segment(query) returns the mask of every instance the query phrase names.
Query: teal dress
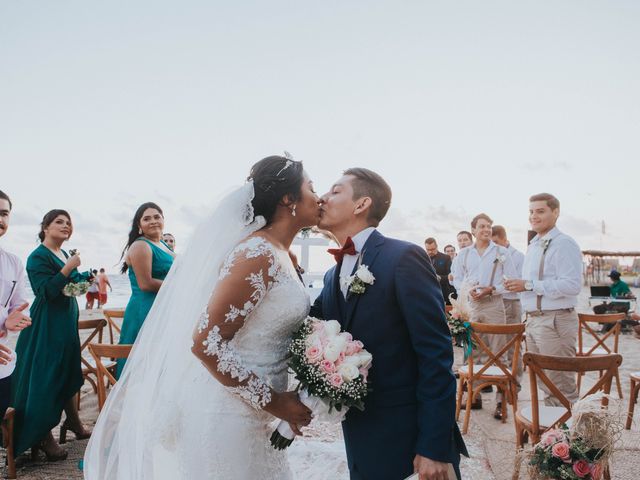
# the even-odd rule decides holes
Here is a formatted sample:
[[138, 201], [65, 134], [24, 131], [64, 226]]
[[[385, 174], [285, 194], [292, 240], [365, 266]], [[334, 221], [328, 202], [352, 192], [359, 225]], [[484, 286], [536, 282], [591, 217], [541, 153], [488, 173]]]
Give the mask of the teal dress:
[[[139, 286], [137, 280], [133, 267], [129, 266], [128, 273], [131, 286], [132, 294], [126, 308], [124, 315], [119, 343], [122, 344], [134, 344], [137, 336], [156, 297], [157, 292], [152, 292], [142, 291]], [[144, 241], [148, 243], [152, 252], [152, 278], [160, 280], [164, 280], [172, 265], [174, 257], [165, 251], [146, 239], [141, 237], [135, 241]], [[119, 376], [125, 363], [125, 359], [120, 359], [118, 363], [117, 376]]]
[[[67, 278], [61, 272], [64, 262], [45, 246], [41, 245], [32, 252], [27, 261], [26, 269], [35, 298], [30, 308], [32, 325], [20, 332], [16, 347], [17, 359], [16, 369], [12, 376], [12, 406], [16, 409], [15, 426], [15, 454], [18, 455], [39, 442], [59, 423], [65, 404], [77, 393], [84, 382], [81, 364], [81, 352], [78, 325], [79, 310], [76, 298], [65, 296], [61, 291], [70, 282], [77, 283], [89, 279], [89, 272], [81, 273], [74, 269]], [[62, 253], [68, 258], [67, 252]]]

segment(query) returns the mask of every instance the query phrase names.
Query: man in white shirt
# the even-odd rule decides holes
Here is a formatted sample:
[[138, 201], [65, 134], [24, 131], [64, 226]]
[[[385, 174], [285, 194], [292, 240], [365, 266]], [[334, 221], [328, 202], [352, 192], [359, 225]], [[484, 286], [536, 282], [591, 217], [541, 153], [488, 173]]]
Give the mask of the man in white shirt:
[[[15, 366], [16, 355], [8, 346], [8, 331], [19, 331], [31, 325], [26, 298], [26, 277], [22, 262], [14, 255], [7, 252], [0, 248], [0, 416], [4, 416], [6, 409], [9, 405], [11, 394], [11, 380], [10, 376]], [[0, 190], [0, 237], [4, 236], [8, 229], [12, 205], [11, 201], [5, 193]]]
[[[494, 225], [492, 228], [492, 238], [493, 242], [505, 248], [510, 256], [516, 271], [516, 278], [522, 278], [522, 268], [524, 260], [524, 254], [512, 246], [508, 240], [506, 231], [504, 227], [500, 225]], [[518, 324], [522, 322], [522, 309], [520, 299], [520, 295], [517, 293], [508, 292], [503, 295], [503, 301], [505, 309], [506, 324]], [[519, 353], [519, 357], [517, 375], [516, 374], [519, 383], [522, 377], [522, 348]], [[509, 366], [511, 365], [514, 351], [510, 349], [508, 357]], [[507, 276], [504, 280], [508, 280]]]
[[[506, 324], [505, 308], [502, 295], [507, 292], [503, 285], [503, 277], [514, 278], [518, 275], [511, 258], [506, 249], [494, 243], [491, 239], [493, 221], [488, 215], [481, 213], [473, 218], [471, 224], [472, 232], [476, 239], [473, 245], [463, 248], [456, 258], [452, 271], [454, 279], [454, 286], [460, 295], [467, 290], [470, 298], [471, 313], [470, 320], [474, 322], [497, 324]], [[499, 335], [482, 335], [483, 340], [493, 352], [498, 352], [505, 342]], [[477, 363], [486, 363], [489, 357], [483, 353], [478, 353], [475, 357]]]
[[[572, 357], [576, 356], [576, 342], [579, 326], [577, 314], [575, 310], [582, 283], [582, 256], [579, 246], [571, 237], [559, 231], [556, 224], [560, 211], [560, 203], [556, 197], [546, 192], [529, 197], [529, 219], [532, 228], [537, 234], [531, 241], [524, 261], [522, 278], [505, 280], [505, 287], [511, 292], [521, 292], [521, 302], [526, 314], [527, 347], [529, 351], [546, 355]], [[549, 378], [567, 398], [571, 402], [578, 400], [575, 373], [567, 372], [548, 372]], [[552, 406], [562, 406], [557, 398], [551, 395], [546, 386], [540, 385], [546, 393], [545, 404]]]

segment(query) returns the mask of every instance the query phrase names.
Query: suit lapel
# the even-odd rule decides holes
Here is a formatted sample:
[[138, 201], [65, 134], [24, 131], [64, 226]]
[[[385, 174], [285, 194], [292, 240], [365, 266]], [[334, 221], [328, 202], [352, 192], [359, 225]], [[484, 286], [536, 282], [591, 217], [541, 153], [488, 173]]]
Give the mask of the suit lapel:
[[[384, 242], [384, 236], [376, 230], [374, 230], [369, 237], [363, 248], [362, 256], [359, 264], [365, 265], [371, 269]], [[367, 295], [366, 291], [362, 294], [355, 294], [348, 292], [347, 296], [346, 317], [344, 324], [344, 327], [347, 331], [350, 326], [357, 306], [361, 297]], [[358, 262], [354, 269], [355, 270], [358, 266]]]

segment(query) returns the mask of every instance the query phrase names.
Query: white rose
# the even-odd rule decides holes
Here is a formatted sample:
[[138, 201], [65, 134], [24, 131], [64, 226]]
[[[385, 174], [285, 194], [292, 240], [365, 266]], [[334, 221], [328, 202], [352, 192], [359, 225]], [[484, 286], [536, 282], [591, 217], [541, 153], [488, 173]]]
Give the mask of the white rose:
[[375, 278], [366, 265], [360, 265], [356, 272], [356, 275], [363, 283], [368, 284], [373, 284], [375, 279]]
[[346, 348], [347, 342], [345, 338], [341, 336], [337, 336], [332, 339], [331, 339], [329, 343], [335, 345], [337, 349], [338, 348], [340, 352], [342, 352], [347, 349]]
[[340, 333], [341, 327], [338, 321], [334, 320], [331, 320], [324, 322], [324, 325], [325, 331], [328, 337], [334, 337]]
[[360, 367], [366, 368], [371, 364], [372, 360], [372, 356], [368, 351], [364, 350], [357, 354], [360, 363]]
[[334, 343], [330, 343], [325, 347], [324, 352], [324, 359], [330, 361], [330, 362], [334, 362], [339, 358], [341, 351], [341, 350], [338, 345], [335, 345]]
[[357, 367], [357, 368], [361, 366], [361, 362], [359, 354], [360, 353], [356, 354], [345, 357], [343, 364], [353, 365], [353, 366]]
[[346, 381], [350, 381], [358, 377], [361, 374], [356, 366], [351, 364], [344, 363], [338, 368], [338, 372], [342, 377]]

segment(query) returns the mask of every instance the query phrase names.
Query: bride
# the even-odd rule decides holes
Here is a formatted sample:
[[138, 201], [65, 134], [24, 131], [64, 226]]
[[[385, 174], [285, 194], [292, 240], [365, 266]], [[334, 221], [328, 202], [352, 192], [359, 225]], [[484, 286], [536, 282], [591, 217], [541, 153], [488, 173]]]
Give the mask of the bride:
[[318, 197], [301, 164], [287, 156], [268, 156], [253, 166], [246, 184], [224, 198], [207, 220], [197, 229], [185, 253], [177, 258], [146, 320], [119, 381], [111, 393], [100, 415], [85, 454], [84, 467], [85, 478], [90, 480], [193, 479], [290, 479], [291, 475], [284, 451], [275, 451], [269, 443], [273, 420], [280, 417], [295, 426], [308, 425], [312, 414], [287, 387], [288, 380], [286, 363], [288, 340], [309, 312], [308, 294], [291, 261], [288, 252], [293, 239], [301, 228], [317, 224], [319, 217]]

